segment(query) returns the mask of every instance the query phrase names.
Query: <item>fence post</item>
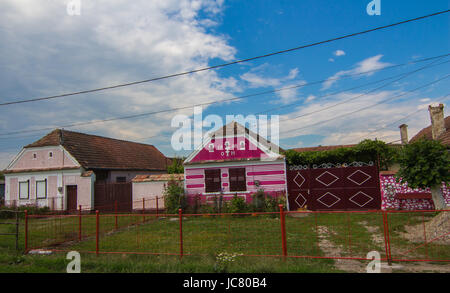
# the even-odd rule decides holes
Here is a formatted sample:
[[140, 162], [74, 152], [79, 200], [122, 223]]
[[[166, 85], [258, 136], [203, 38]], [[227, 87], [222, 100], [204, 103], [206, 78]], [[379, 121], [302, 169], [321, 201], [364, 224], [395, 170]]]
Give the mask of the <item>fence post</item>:
[[118, 209], [118, 203], [116, 199], [115, 204], [115, 227], [116, 231], [118, 228], [118, 215], [117, 217]]
[[79, 205], [79, 225], [78, 238], [80, 242], [82, 238], [82, 207], [83, 206]]
[[96, 255], [99, 255], [99, 212], [100, 211], [96, 210]]
[[159, 213], [158, 209], [159, 211], [158, 202], [158, 196], [156, 196], [156, 218], [158, 218]]
[[422, 212], [422, 219], [424, 234], [424, 243], [427, 260], [429, 258], [428, 255], [429, 255], [428, 252], [427, 238], [426, 233], [426, 228], [425, 221], [424, 212]]
[[26, 210], [24, 211], [25, 215], [25, 231], [24, 235], [25, 239], [25, 254], [29, 253], [28, 252], [28, 211]]
[[143, 218], [143, 222], [145, 222], [145, 198], [142, 198], [142, 210]]
[[19, 212], [17, 208], [16, 207], [15, 216], [16, 225], [15, 238], [15, 243], [16, 251], [20, 248], [18, 247], [19, 237]]
[[180, 207], [179, 212], [179, 227], [180, 243], [180, 260], [183, 256], [183, 238], [182, 221], [182, 210]]
[[282, 249], [283, 257], [286, 258], [287, 254], [286, 234], [285, 221], [285, 216], [282, 203], [279, 205], [280, 211], [280, 217], [281, 231], [282, 245]]
[[382, 212], [383, 217], [384, 231], [385, 243], [385, 247], [387, 260], [389, 265], [392, 265], [391, 253], [390, 248], [389, 232], [388, 221], [387, 212], [385, 211]]

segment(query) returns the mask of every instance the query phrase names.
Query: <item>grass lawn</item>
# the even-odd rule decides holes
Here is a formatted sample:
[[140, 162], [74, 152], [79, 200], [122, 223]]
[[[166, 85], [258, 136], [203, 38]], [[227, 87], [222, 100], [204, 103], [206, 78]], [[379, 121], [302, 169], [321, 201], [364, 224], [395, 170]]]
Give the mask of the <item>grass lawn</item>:
[[[177, 218], [158, 218], [134, 214], [117, 216], [117, 229], [115, 216], [100, 216], [100, 252], [117, 252], [113, 254], [95, 254], [83, 252], [95, 252], [95, 238], [96, 222], [95, 215], [82, 216], [82, 231], [83, 241], [78, 241], [79, 218], [77, 216], [52, 218], [38, 217], [29, 219], [29, 247], [49, 247], [67, 251], [75, 250], [82, 252], [82, 271], [87, 272], [218, 272], [222, 271], [233, 272], [339, 272], [333, 259], [312, 258], [288, 258], [284, 260], [273, 255], [282, 255], [280, 225], [279, 218], [271, 215], [238, 217], [232, 216], [186, 216], [183, 221], [183, 252], [185, 256], [180, 260], [179, 256], [165, 254], [178, 254], [180, 250], [179, 241], [179, 223]], [[328, 232], [326, 238], [338, 248], [333, 256], [365, 258], [369, 251], [376, 250], [385, 258], [384, 242], [380, 243], [374, 240], [373, 233], [369, 232], [366, 225], [376, 227], [383, 238], [383, 225], [381, 213], [354, 213], [350, 214], [338, 213], [323, 213], [299, 217], [286, 216], [286, 234], [288, 255], [321, 257], [328, 256], [320, 245], [320, 227], [326, 227]], [[14, 237], [1, 236], [0, 241], [0, 272], [64, 272], [69, 261], [62, 252], [47, 256], [31, 255], [24, 255], [14, 250]], [[405, 226], [420, 223], [421, 219], [407, 214], [390, 214], [391, 240], [395, 253], [407, 250], [415, 246], [400, 236]], [[447, 245], [430, 244], [415, 250], [414, 255], [425, 255], [449, 259], [449, 250]], [[252, 255], [270, 255], [265, 257], [261, 256], [237, 256], [235, 261], [225, 265], [218, 265], [216, 254], [222, 252]], [[11, 225], [0, 225], [0, 233], [10, 232], [16, 228]], [[24, 225], [20, 226], [20, 250], [24, 249]], [[73, 240], [59, 246], [55, 243]], [[154, 253], [159, 255], [146, 255], [138, 253]]]

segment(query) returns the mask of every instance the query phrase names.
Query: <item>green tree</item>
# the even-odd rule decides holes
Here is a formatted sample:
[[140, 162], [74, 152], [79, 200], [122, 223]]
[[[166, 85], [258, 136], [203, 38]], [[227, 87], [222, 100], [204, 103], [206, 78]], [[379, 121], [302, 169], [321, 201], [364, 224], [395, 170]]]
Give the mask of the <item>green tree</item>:
[[184, 169], [183, 164], [184, 159], [182, 158], [176, 157], [172, 159], [172, 164], [167, 167], [167, 172], [170, 174], [180, 174], [184, 173]]
[[423, 188], [430, 187], [434, 204], [436, 209], [443, 209], [447, 207], [440, 188], [442, 182], [450, 182], [450, 175], [449, 171], [450, 167], [450, 156], [447, 148], [438, 141], [425, 139], [421, 139], [421, 140], [404, 146], [399, 155], [398, 160], [400, 168], [396, 175], [398, 181], [402, 181], [407, 182], [409, 187], [414, 188]]
[[180, 208], [184, 210], [187, 206], [187, 201], [184, 193], [184, 189], [181, 183], [177, 181], [171, 179], [167, 184], [164, 189], [164, 200], [165, 206], [167, 213], [172, 214], [178, 213], [178, 209]]

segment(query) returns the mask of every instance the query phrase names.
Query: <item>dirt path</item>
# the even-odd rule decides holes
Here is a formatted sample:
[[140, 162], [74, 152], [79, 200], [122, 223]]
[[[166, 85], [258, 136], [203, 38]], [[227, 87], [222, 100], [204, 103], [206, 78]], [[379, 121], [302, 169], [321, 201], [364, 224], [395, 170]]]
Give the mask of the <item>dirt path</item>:
[[[318, 226], [319, 248], [324, 252], [326, 256], [338, 257], [342, 257], [342, 249], [338, 246], [333, 244], [328, 238], [329, 235], [335, 234], [335, 232], [330, 230], [325, 226]], [[335, 259], [335, 266], [339, 269], [348, 272], [366, 272], [365, 265], [361, 262], [357, 260]]]
[[[381, 273], [401, 272], [431, 272], [450, 273], [450, 265], [445, 263], [441, 264], [433, 264], [425, 262], [406, 262], [404, 263], [396, 263], [391, 266], [385, 263], [382, 264]], [[382, 247], [384, 247], [384, 237], [378, 226], [371, 226], [365, 221], [359, 222], [363, 227], [364, 226], [371, 235], [373, 242]], [[404, 237], [411, 240], [416, 240], [415, 235], [420, 238], [421, 241], [423, 241], [423, 224], [419, 225], [422, 229], [416, 226], [404, 227], [408, 231], [415, 231], [420, 230], [422, 234], [422, 239], [418, 235], [421, 233], [414, 234], [412, 236], [406, 237], [402, 235]], [[442, 219], [433, 222], [433, 225], [438, 225], [443, 222]], [[391, 252], [396, 254], [396, 249], [391, 247]], [[440, 225], [446, 225], [445, 223]]]
[[426, 235], [427, 242], [431, 242], [439, 244], [450, 245], [450, 212], [442, 212], [427, 222], [409, 226], [405, 226], [406, 233], [402, 233], [401, 236], [410, 241], [416, 243], [423, 243]]

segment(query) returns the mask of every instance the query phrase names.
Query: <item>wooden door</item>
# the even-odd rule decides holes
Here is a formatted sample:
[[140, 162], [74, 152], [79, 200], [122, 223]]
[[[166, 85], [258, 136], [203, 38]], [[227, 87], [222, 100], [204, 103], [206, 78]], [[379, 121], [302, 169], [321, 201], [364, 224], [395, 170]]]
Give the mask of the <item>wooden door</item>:
[[76, 211], [77, 209], [77, 186], [75, 185], [71, 185], [66, 187], [67, 191], [67, 210], [70, 211]]

